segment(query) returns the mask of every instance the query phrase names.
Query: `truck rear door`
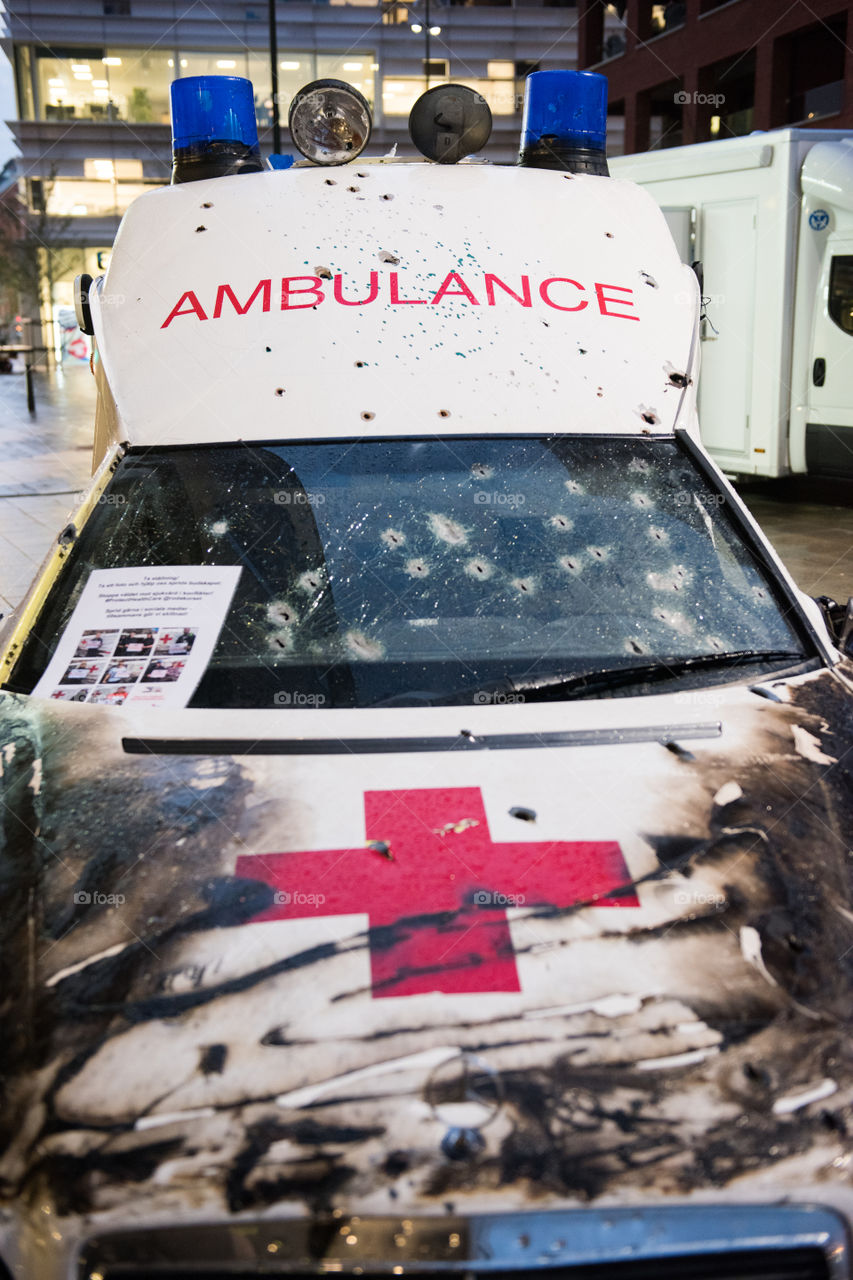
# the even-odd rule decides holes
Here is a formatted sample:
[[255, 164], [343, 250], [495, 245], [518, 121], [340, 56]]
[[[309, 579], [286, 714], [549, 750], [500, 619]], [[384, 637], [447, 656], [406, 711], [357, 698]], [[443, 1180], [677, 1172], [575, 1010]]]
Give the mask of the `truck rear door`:
[[830, 234], [815, 305], [812, 333], [811, 360], [806, 438], [807, 467], [810, 472], [853, 475], [853, 237]]

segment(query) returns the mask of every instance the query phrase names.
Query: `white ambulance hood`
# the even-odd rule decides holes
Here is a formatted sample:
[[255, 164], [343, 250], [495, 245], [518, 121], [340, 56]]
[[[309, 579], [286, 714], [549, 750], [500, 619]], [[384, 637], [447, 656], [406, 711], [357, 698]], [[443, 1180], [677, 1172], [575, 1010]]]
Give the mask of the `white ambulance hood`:
[[[53, 1205], [52, 1229], [126, 1225], [271, 1212], [287, 1217], [313, 1212], [424, 1214], [586, 1203], [653, 1203], [707, 1193], [799, 1194], [822, 1202], [847, 1183], [844, 1119], [853, 1088], [849, 987], [853, 909], [849, 879], [850, 777], [841, 765], [853, 741], [844, 676], [827, 670], [788, 682], [566, 704], [381, 711], [256, 712], [248, 733], [244, 712], [139, 712], [0, 695], [6, 731], [6, 893], [8, 1141], [0, 1168], [7, 1191], [38, 1233], [36, 1205]], [[471, 1131], [455, 1149], [454, 1128]]]
[[211, 180], [153, 191], [134, 202], [121, 225], [108, 273], [91, 295], [98, 347], [118, 410], [117, 437], [134, 445], [403, 433], [522, 430], [614, 432], [661, 431], [687, 421], [698, 296], [695, 276], [680, 261], [661, 213], [649, 195], [626, 181], [527, 169], [366, 162], [341, 168], [304, 168]]

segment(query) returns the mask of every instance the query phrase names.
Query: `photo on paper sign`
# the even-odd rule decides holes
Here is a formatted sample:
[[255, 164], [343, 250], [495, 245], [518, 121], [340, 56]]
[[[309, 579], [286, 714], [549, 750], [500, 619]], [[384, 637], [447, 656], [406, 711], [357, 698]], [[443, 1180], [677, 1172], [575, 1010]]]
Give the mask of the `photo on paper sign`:
[[95, 630], [85, 630], [78, 642], [74, 655], [75, 658], [91, 658], [108, 657], [112, 654], [119, 634], [118, 630]]
[[131, 690], [126, 686], [119, 685], [115, 687], [103, 686], [93, 690], [89, 696], [89, 702], [105, 705], [119, 706], [123, 704]]
[[149, 665], [142, 678], [142, 682], [153, 682], [172, 683], [179, 679], [186, 665], [183, 661], [168, 662], [161, 659], [155, 659]]
[[189, 626], [184, 628], [168, 630], [158, 637], [157, 643], [154, 652], [154, 657], [161, 657], [167, 655], [184, 655], [189, 653], [196, 639], [197, 631]]
[[104, 671], [106, 664], [102, 662], [91, 662], [79, 660], [73, 660], [59, 682], [63, 685], [69, 685], [93, 684], [97, 682]]
[[51, 695], [51, 699], [80, 702], [86, 702], [89, 696], [89, 690], [73, 687], [61, 687], [54, 690]]
[[119, 657], [142, 658], [147, 658], [153, 649], [159, 628], [143, 628], [127, 629], [123, 630], [115, 650], [115, 656]]
[[110, 685], [132, 683], [138, 680], [145, 668], [145, 661], [131, 661], [124, 659], [118, 659], [107, 666], [107, 669], [102, 678], [101, 683]]

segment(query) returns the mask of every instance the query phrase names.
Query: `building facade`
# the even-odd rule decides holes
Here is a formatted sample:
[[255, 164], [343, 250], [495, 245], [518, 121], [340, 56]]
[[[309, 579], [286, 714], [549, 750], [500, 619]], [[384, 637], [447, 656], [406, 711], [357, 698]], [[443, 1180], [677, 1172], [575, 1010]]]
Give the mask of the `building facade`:
[[675, 146], [790, 125], [853, 128], [853, 4], [848, 0], [670, 0], [664, 4], [645, 0], [578, 0], [578, 66], [608, 75], [610, 110], [623, 121], [624, 151], [629, 154], [655, 147]]
[[[21, 152], [22, 194], [31, 211], [46, 215], [48, 247], [61, 246], [65, 257], [41, 303], [58, 348], [58, 332], [71, 318], [73, 274], [102, 272], [121, 216], [132, 199], [149, 187], [170, 181], [169, 85], [174, 77], [215, 73], [241, 75], [253, 81], [262, 152], [271, 151], [272, 99], [267, 0], [216, 0], [179, 7], [173, 0], [42, 0], [12, 0], [7, 9], [5, 47], [15, 67], [19, 119], [10, 123]], [[576, 67], [578, 8], [573, 4], [491, 4], [388, 0], [366, 4], [277, 2], [276, 26], [279, 99], [284, 151], [292, 150], [286, 124], [289, 101], [302, 86], [317, 78], [334, 77], [354, 83], [372, 103], [375, 130], [367, 154], [383, 154], [396, 145], [400, 154], [415, 154], [408, 135], [408, 112], [425, 88], [446, 80], [468, 85], [484, 95], [493, 113], [494, 129], [484, 155], [497, 162], [512, 162], [517, 154], [524, 78], [532, 70]], [[620, 151], [620, 121], [612, 145]], [[68, 249], [74, 250], [72, 268], [67, 265]], [[84, 348], [73, 335], [78, 355]]]

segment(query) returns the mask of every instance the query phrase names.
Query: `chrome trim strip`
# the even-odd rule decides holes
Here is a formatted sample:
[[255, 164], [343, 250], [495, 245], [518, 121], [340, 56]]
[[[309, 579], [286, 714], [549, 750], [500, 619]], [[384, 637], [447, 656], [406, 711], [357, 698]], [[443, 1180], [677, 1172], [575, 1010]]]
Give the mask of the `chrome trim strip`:
[[263, 1274], [281, 1274], [306, 1269], [319, 1275], [365, 1269], [391, 1275], [398, 1266], [406, 1273], [443, 1272], [452, 1275], [475, 1266], [479, 1273], [660, 1259], [689, 1255], [816, 1248], [823, 1252], [832, 1280], [851, 1280], [850, 1243], [844, 1221], [834, 1210], [818, 1205], [725, 1205], [529, 1212], [462, 1217], [397, 1219], [334, 1215], [323, 1218], [164, 1227], [104, 1234], [89, 1241], [80, 1255], [78, 1276], [83, 1280], [95, 1272], [109, 1280], [128, 1273], [157, 1279], [158, 1269], [207, 1267], [246, 1276], [263, 1263]]

